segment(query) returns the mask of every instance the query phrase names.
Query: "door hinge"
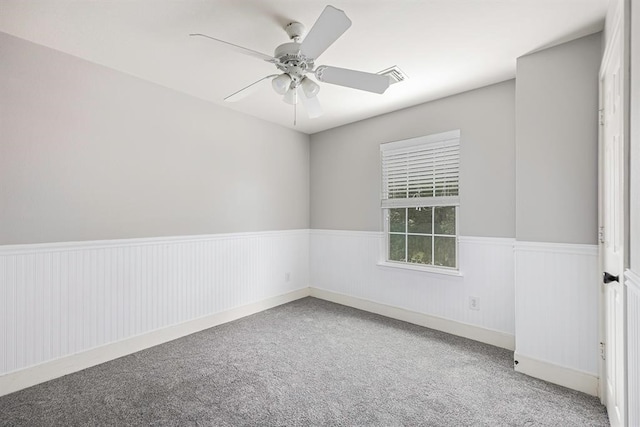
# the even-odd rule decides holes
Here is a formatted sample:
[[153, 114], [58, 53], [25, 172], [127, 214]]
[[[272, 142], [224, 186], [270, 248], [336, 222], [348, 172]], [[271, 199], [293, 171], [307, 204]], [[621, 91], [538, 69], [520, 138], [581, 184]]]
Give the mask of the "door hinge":
[[600, 342], [600, 356], [602, 360], [606, 360], [606, 346], [604, 342]]
[[605, 243], [605, 237], [604, 230], [604, 226], [600, 226], [598, 229], [598, 240], [600, 244]]
[[604, 109], [599, 109], [599, 121], [600, 125], [604, 125]]

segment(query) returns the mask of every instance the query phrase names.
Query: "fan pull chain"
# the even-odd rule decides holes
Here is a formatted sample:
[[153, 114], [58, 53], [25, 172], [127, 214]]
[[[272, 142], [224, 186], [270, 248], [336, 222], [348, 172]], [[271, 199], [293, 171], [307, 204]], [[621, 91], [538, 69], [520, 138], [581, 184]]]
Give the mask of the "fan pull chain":
[[295, 103], [293, 104], [294, 116], [294, 126], [298, 125], [297, 124], [297, 103]]

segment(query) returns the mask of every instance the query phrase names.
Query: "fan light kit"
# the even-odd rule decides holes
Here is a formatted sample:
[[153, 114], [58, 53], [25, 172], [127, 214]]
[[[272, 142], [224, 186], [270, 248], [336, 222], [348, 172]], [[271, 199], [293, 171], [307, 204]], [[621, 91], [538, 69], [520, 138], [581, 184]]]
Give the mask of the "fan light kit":
[[270, 80], [274, 91], [283, 97], [283, 101], [294, 106], [294, 125], [295, 123], [296, 106], [300, 100], [305, 108], [309, 117], [314, 118], [323, 114], [317, 95], [321, 87], [309, 77], [313, 75], [318, 81], [380, 94], [384, 93], [391, 83], [387, 75], [378, 74], [322, 65], [315, 68], [315, 60], [351, 26], [351, 21], [343, 11], [327, 5], [302, 42], [300, 42], [305, 33], [305, 26], [298, 22], [289, 23], [284, 29], [292, 41], [281, 45], [276, 48], [273, 56], [268, 55], [203, 34], [198, 33], [189, 35], [208, 38], [240, 52], [274, 64], [281, 73], [267, 76], [237, 91], [225, 98], [225, 101], [233, 102], [242, 99], [259, 87], [261, 82]]

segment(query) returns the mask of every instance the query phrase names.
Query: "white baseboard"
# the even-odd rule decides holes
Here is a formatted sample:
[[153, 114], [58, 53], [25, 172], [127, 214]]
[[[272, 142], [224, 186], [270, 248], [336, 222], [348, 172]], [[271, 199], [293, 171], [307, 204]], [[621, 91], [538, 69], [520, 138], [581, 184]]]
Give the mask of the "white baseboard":
[[542, 380], [595, 396], [598, 396], [598, 376], [591, 374], [528, 357], [515, 353], [513, 360], [519, 362], [514, 365], [516, 371]]
[[0, 376], [0, 396], [4, 395], [47, 381], [143, 350], [164, 343], [222, 324], [309, 296], [309, 288], [304, 288], [263, 300], [168, 327], [98, 347]]
[[311, 287], [310, 296], [384, 316], [448, 333], [510, 350], [515, 350], [515, 337], [510, 334], [481, 327], [456, 321], [413, 311], [335, 292]]

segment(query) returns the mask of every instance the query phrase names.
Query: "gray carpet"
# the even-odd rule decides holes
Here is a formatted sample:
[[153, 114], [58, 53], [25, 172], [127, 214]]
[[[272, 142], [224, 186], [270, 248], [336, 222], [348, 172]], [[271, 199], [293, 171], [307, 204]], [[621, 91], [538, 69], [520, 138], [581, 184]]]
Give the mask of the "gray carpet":
[[374, 425], [385, 426], [608, 426], [606, 411], [596, 398], [537, 380], [513, 371], [512, 352], [312, 298], [306, 298], [27, 389], [0, 398], [0, 424], [32, 426], [47, 425], [135, 425], [296, 426], [319, 425], [342, 426]]

